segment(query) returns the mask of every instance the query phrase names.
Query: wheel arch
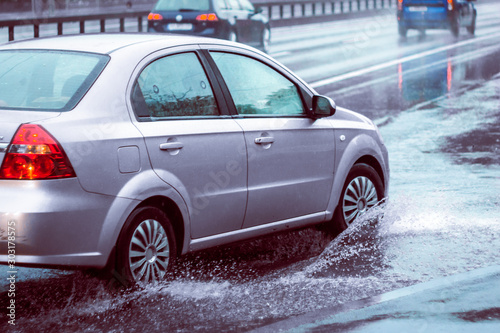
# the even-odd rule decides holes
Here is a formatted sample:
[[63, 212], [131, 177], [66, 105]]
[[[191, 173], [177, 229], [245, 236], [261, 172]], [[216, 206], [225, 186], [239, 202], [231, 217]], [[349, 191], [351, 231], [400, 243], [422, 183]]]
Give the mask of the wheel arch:
[[[157, 174], [152, 170], [147, 170], [138, 174], [123, 186], [117, 196], [117, 198], [126, 198], [125, 202], [120, 205], [113, 206], [108, 212], [99, 244], [104, 248], [107, 249], [106, 254], [113, 250], [120, 236], [124, 230], [126, 222], [131, 215], [138, 209], [142, 207], [149, 206], [155, 207], [165, 212], [172, 221], [177, 246], [178, 254], [185, 254], [189, 247], [190, 233], [189, 201], [186, 203], [186, 193], [182, 193], [176, 189], [182, 184], [175, 182], [175, 179], [169, 178], [170, 182], [178, 185], [175, 187], [159, 178]], [[124, 200], [114, 200], [119, 204]], [[110, 253], [110, 258], [114, 255]]]
[[161, 210], [166, 214], [170, 221], [174, 230], [174, 235], [176, 243], [177, 249], [177, 255], [182, 255], [185, 242], [185, 226], [183, 217], [181, 211], [176, 203], [171, 199], [167, 197], [158, 195], [148, 198], [140, 203], [134, 210], [144, 207], [153, 207], [157, 208]]
[[379, 144], [372, 136], [365, 133], [355, 137], [344, 147], [339, 147], [338, 151], [343, 151], [336, 156], [336, 169], [332, 191], [327, 209], [327, 219], [332, 218], [340, 197], [342, 189], [349, 172], [355, 164], [363, 163], [368, 165], [375, 169], [381, 180], [384, 187], [385, 196], [387, 196], [389, 171], [387, 152], [385, 146]]
[[386, 183], [386, 179], [385, 174], [380, 163], [379, 162], [374, 156], [370, 155], [364, 155], [354, 162], [353, 166], [357, 164], [363, 163], [368, 165], [375, 169], [375, 170], [379, 176], [384, 186], [384, 190], [385, 192]]

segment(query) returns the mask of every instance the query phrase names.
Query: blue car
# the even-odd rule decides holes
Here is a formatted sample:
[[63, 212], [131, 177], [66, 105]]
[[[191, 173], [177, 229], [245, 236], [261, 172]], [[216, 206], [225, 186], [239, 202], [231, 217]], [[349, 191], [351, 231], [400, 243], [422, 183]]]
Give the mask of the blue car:
[[458, 37], [461, 27], [466, 27], [468, 32], [472, 35], [475, 33], [476, 20], [477, 12], [473, 3], [471, 3], [476, 0], [398, 0], [398, 7], [397, 14], [399, 35], [405, 37], [409, 29], [415, 29], [423, 32], [427, 29], [449, 29], [455, 37]]

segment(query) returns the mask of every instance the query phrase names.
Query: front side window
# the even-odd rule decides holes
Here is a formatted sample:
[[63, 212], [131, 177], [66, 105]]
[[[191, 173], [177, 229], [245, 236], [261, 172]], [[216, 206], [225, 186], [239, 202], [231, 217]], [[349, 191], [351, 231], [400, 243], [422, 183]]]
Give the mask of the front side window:
[[134, 85], [132, 93], [132, 101], [136, 114], [140, 117], [164, 118], [169, 117], [204, 116], [214, 116], [219, 114], [217, 106], [211, 86], [196, 53], [184, 53], [165, 57], [155, 61], [147, 66], [142, 72]]
[[99, 75], [109, 60], [109, 56], [76, 52], [54, 51], [22, 50], [14, 51], [0, 51], [0, 107], [4, 109], [38, 111], [68, 111], [75, 107]]
[[270, 67], [254, 59], [247, 57], [228, 53], [218, 52], [212, 52], [211, 54], [223, 77], [235, 104], [238, 113], [242, 115], [259, 115], [292, 116], [305, 115], [305, 110], [300, 95], [297, 88], [294, 83]]
[[239, 2], [236, 0], [228, 0], [228, 2], [230, 9], [237, 10], [241, 10], [241, 8]]

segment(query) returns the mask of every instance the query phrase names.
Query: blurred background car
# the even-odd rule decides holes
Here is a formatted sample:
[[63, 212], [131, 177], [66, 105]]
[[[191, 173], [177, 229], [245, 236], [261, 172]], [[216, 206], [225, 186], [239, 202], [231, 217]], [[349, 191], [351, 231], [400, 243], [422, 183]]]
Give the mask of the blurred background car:
[[219, 38], [244, 43], [258, 48], [268, 53], [271, 33], [268, 17], [264, 16], [260, 7], [255, 7], [247, 0], [159, 0], [148, 17], [148, 32], [167, 32]]
[[477, 12], [473, 3], [471, 2], [476, 0], [398, 0], [398, 9], [397, 13], [398, 25], [398, 29], [400, 36], [405, 37], [409, 29], [416, 29], [423, 32], [427, 29], [447, 29], [451, 30], [452, 34], [457, 37], [461, 27], [466, 27], [468, 31], [472, 36], [475, 32], [476, 20]]

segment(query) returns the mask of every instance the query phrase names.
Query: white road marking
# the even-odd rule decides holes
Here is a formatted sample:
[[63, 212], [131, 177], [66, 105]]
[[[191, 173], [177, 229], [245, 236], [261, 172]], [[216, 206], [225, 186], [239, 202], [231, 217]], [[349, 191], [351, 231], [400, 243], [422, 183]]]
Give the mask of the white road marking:
[[373, 72], [393, 66], [428, 56], [434, 54], [471, 44], [489, 39], [496, 38], [500, 37], [500, 33], [496, 33], [488, 36], [470, 39], [453, 44], [441, 47], [401, 58], [368, 67], [340, 75], [310, 83], [310, 87], [316, 88], [328, 85], [337, 82]]

